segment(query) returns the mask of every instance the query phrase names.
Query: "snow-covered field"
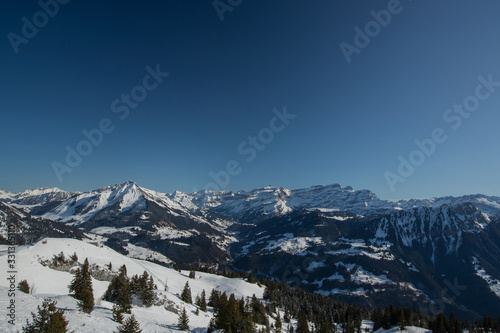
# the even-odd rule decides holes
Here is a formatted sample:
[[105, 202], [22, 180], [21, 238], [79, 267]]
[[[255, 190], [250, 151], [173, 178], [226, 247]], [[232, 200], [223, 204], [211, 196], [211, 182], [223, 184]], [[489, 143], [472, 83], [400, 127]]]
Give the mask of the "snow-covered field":
[[[113, 304], [100, 299], [108, 286], [108, 282], [93, 280], [94, 295], [97, 303], [94, 310], [89, 316], [77, 310], [76, 301], [69, 295], [68, 286], [74, 276], [70, 273], [53, 270], [40, 264], [39, 260], [49, 259], [63, 251], [66, 256], [76, 253], [81, 264], [88, 257], [89, 263], [103, 267], [111, 263], [114, 271], [125, 263], [129, 277], [136, 274], [141, 274], [145, 271], [152, 275], [161, 295], [165, 296], [175, 306], [179, 308], [185, 307], [189, 315], [191, 332], [204, 332], [212, 316], [211, 312], [195, 314], [196, 307], [183, 301], [178, 297], [187, 281], [191, 288], [193, 299], [205, 289], [208, 298], [212, 288], [224, 291], [228, 294], [234, 293], [237, 298], [255, 296], [262, 299], [264, 289], [255, 284], [248, 283], [241, 279], [231, 279], [220, 276], [198, 272], [195, 279], [190, 279], [188, 271], [179, 272], [150, 262], [126, 257], [105, 246], [99, 246], [72, 239], [50, 239], [31, 246], [18, 246], [16, 284], [20, 281], [26, 279], [31, 287], [33, 293], [28, 295], [16, 291], [16, 313], [15, 326], [8, 324], [6, 318], [9, 299], [8, 294], [7, 265], [6, 246], [0, 247], [0, 317], [0, 332], [19, 332], [26, 321], [47, 296], [53, 298], [58, 302], [57, 306], [66, 310], [65, 316], [69, 322], [69, 331], [82, 332], [113, 332], [119, 325], [112, 320], [111, 308]], [[148, 308], [134, 306], [132, 312], [140, 323], [144, 333], [153, 332], [177, 332], [178, 315], [167, 310], [162, 306], [155, 306]], [[169, 288], [165, 292], [165, 282]]]

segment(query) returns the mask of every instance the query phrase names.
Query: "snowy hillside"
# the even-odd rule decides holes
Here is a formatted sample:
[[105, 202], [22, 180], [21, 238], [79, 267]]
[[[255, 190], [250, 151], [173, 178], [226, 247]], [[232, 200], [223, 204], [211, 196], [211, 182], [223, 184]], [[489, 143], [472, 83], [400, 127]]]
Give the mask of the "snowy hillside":
[[[41, 304], [43, 298], [48, 296], [58, 300], [58, 307], [66, 309], [66, 317], [69, 321], [69, 331], [82, 332], [112, 332], [119, 325], [113, 321], [111, 312], [112, 304], [101, 299], [110, 282], [92, 280], [96, 302], [96, 309], [89, 315], [78, 312], [74, 298], [68, 296], [68, 286], [73, 277], [72, 273], [59, 271], [44, 266], [39, 262], [51, 258], [63, 251], [66, 255], [77, 254], [80, 264], [88, 257], [90, 265], [104, 267], [111, 262], [115, 270], [122, 265], [126, 265], [129, 276], [136, 274], [140, 275], [145, 271], [152, 275], [155, 283], [158, 287], [158, 294], [165, 297], [171, 306], [179, 308], [185, 307], [189, 315], [191, 331], [196, 332], [204, 332], [212, 316], [211, 312], [195, 314], [196, 307], [183, 301], [178, 297], [187, 281], [191, 287], [193, 298], [204, 290], [208, 295], [213, 288], [224, 291], [228, 294], [234, 293], [237, 298], [255, 296], [262, 298], [263, 288], [246, 282], [241, 279], [232, 279], [200, 272], [196, 272], [196, 278], [190, 280], [188, 271], [178, 272], [173, 269], [140, 260], [128, 258], [104, 246], [98, 246], [72, 239], [54, 239], [50, 238], [31, 246], [22, 246], [18, 248], [17, 257], [18, 268], [16, 281], [27, 280], [31, 287], [33, 293], [29, 295], [17, 292], [16, 324], [15, 331], [3, 319], [0, 324], [2, 332], [19, 331], [32, 311], [36, 312], [36, 306]], [[132, 311], [140, 323], [144, 333], [153, 332], [177, 332], [178, 315], [165, 309], [164, 306], [154, 306], [147, 308], [135, 305]], [[0, 249], [0, 269], [2, 273], [0, 280], [0, 293], [6, 296], [8, 291], [6, 249], [3, 245]], [[1, 296], [0, 316], [6, 319], [6, 307], [8, 298]], [[169, 290], [165, 292], [165, 281]]]
[[[30, 246], [19, 246], [17, 253], [17, 266], [16, 281], [27, 280], [32, 291], [28, 295], [17, 290], [15, 299], [16, 311], [15, 326], [4, 320], [0, 321], [0, 332], [19, 332], [27, 319], [31, 320], [31, 315], [47, 296], [57, 302], [57, 308], [64, 310], [64, 316], [69, 323], [68, 330], [80, 333], [95, 332], [115, 332], [119, 324], [112, 320], [112, 303], [102, 300], [102, 296], [110, 283], [92, 278], [95, 301], [95, 306], [91, 314], [85, 314], [78, 309], [75, 299], [68, 294], [68, 287], [73, 277], [71, 273], [52, 269], [42, 264], [45, 260], [50, 259], [62, 252], [68, 255], [76, 253], [80, 265], [87, 257], [91, 267], [105, 267], [111, 263], [114, 271], [122, 265], [126, 265], [128, 275], [140, 275], [145, 271], [152, 276], [157, 288], [155, 292], [164, 301], [162, 305], [156, 305], [146, 308], [135, 301], [131, 312], [136, 318], [143, 333], [162, 332], [179, 332], [177, 311], [185, 308], [189, 318], [190, 332], [206, 332], [213, 314], [212, 308], [208, 307], [208, 312], [198, 311], [196, 306], [183, 302], [179, 296], [187, 281], [190, 286], [193, 298], [204, 290], [208, 293], [214, 289], [230, 294], [234, 294], [236, 298], [250, 298], [254, 296], [262, 300], [264, 289], [256, 284], [252, 284], [238, 278], [228, 278], [196, 271], [194, 279], [188, 277], [189, 271], [178, 271], [148, 262], [126, 257], [102, 245], [70, 239], [57, 239], [49, 238]], [[9, 282], [5, 274], [8, 270], [6, 257], [7, 247], [3, 245], [0, 249], [0, 269], [3, 274], [0, 278], [0, 294], [7, 295], [9, 288]], [[0, 300], [0, 316], [6, 318], [9, 299], [3, 296]], [[430, 330], [409, 326], [402, 332], [407, 333], [426, 333]], [[372, 331], [374, 322], [364, 320], [360, 323], [362, 331]], [[397, 328], [388, 330], [378, 329], [377, 333], [395, 333]], [[292, 318], [290, 324], [297, 328], [298, 321]], [[269, 316], [270, 324], [275, 323], [275, 319]], [[287, 328], [283, 327], [281, 332], [288, 332]], [[338, 326], [339, 333], [344, 331]], [[130, 316], [125, 313], [125, 318]]]
[[43, 237], [68, 237], [80, 239], [85, 238], [84, 233], [80, 230], [51, 220], [47, 220], [39, 217], [34, 217], [30, 214], [22, 210], [8, 204], [0, 202], [0, 243], [6, 243], [8, 238], [9, 232], [15, 231], [15, 236], [14, 236], [18, 243], [28, 243], [36, 241]]

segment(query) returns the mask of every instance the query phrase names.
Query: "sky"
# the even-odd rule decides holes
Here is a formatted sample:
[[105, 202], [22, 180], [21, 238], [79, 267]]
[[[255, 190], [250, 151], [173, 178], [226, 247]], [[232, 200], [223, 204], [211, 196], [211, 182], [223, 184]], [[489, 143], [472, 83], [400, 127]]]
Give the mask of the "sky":
[[0, 189], [15, 192], [38, 187], [56, 187], [71, 191], [85, 191], [133, 180], [141, 186], [163, 192], [192, 192], [206, 188], [220, 190], [249, 190], [270, 185], [292, 189], [337, 183], [357, 189], [370, 189], [383, 199], [419, 198], [480, 193], [500, 196], [500, 59], [499, 21], [500, 2], [493, 0], [476, 1], [384, 0], [369, 1], [329, 0], [104, 1], [52, 0], [31, 1], [5, 0], [0, 3], [0, 141]]

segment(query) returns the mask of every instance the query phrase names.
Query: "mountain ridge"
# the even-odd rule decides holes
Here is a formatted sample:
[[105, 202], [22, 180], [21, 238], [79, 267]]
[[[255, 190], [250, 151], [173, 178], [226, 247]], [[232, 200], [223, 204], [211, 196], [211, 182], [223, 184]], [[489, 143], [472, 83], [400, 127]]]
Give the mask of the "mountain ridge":
[[[39, 189], [0, 197], [2, 201], [28, 213], [72, 226], [105, 239], [105, 244], [124, 254], [147, 250], [187, 267], [203, 264], [225, 267], [287, 282], [305, 289], [367, 306], [373, 303], [385, 304], [397, 300], [399, 306], [412, 306], [424, 312], [433, 309], [452, 311], [463, 317], [479, 317], [500, 304], [500, 257], [500, 197], [477, 194], [462, 196], [392, 201], [379, 199], [375, 193], [338, 184], [320, 185], [294, 190], [269, 186], [249, 191], [216, 191], [162, 193], [144, 188], [131, 181], [86, 192], [67, 192], [57, 189]], [[469, 287], [457, 295], [450, 295], [450, 281], [458, 278]], [[477, 301], [477, 294], [490, 303], [486, 306]]]

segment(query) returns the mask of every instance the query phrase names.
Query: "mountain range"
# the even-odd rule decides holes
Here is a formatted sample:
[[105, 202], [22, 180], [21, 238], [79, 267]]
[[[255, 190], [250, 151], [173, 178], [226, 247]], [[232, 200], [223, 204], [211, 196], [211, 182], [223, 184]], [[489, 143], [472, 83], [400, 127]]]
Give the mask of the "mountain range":
[[[334, 184], [293, 190], [271, 186], [250, 191], [214, 191], [161, 193], [144, 188], [131, 181], [87, 192], [68, 192], [55, 188], [42, 188], [16, 193], [0, 192], [0, 236], [5, 239], [7, 222], [16, 224], [20, 234], [71, 238], [99, 237], [106, 245], [129, 256], [167, 264], [174, 262], [186, 266], [207, 265], [226, 266], [236, 270], [285, 281], [292, 285], [373, 308], [390, 304], [413, 307], [425, 312], [453, 312], [459, 316], [472, 318], [494, 313], [500, 306], [500, 198], [478, 194], [465, 196], [393, 201], [379, 199], [373, 192]], [[23, 241], [37, 241], [32, 237]]]

